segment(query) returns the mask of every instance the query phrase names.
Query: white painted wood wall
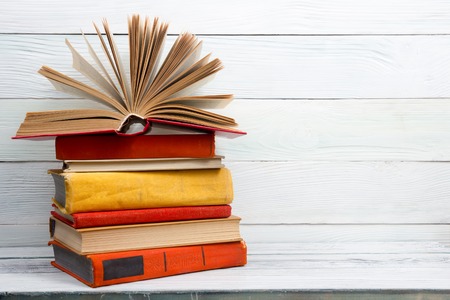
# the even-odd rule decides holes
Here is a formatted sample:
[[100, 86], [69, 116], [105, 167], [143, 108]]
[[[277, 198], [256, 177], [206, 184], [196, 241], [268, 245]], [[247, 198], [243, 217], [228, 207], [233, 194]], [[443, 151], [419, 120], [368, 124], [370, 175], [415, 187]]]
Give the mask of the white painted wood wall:
[[[242, 232], [249, 245], [264, 242], [315, 242], [450, 241], [450, 64], [450, 2], [435, 0], [398, 0], [208, 1], [204, 0], [128, 1], [63, 1], [1, 0], [0, 8], [0, 246], [45, 246], [48, 238], [47, 227], [53, 184], [45, 170], [61, 165], [55, 161], [52, 141], [11, 140], [26, 112], [84, 105], [89, 103], [54, 91], [46, 79], [35, 73], [43, 63], [70, 73], [71, 56], [63, 41], [67, 37], [75, 44], [80, 43], [79, 31], [93, 33], [91, 21], [100, 22], [102, 17], [107, 17], [114, 32], [126, 33], [126, 15], [137, 13], [160, 17], [171, 23], [170, 34], [176, 34], [185, 30], [195, 33], [204, 41], [204, 49], [223, 61], [225, 68], [204, 90], [208, 92], [234, 93], [236, 100], [223, 113], [235, 117], [248, 136], [232, 140], [218, 140], [218, 152], [226, 156], [226, 165], [232, 170], [235, 187], [234, 213], [243, 218]], [[126, 36], [117, 37], [123, 46]]]

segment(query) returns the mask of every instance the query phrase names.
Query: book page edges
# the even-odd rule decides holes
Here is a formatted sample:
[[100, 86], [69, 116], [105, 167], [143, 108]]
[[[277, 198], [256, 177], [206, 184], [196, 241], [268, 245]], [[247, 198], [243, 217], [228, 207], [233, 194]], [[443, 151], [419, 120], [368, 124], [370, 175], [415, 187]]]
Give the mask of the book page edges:
[[142, 131], [133, 133], [127, 133], [121, 132], [116, 129], [91, 131], [85, 131], [66, 133], [46, 133], [31, 135], [17, 135], [12, 137], [12, 139], [28, 139], [53, 138], [59, 136], [83, 135], [98, 134], [114, 134], [127, 136], [134, 135], [139, 135], [144, 133], [151, 127], [151, 123], [155, 123], [178, 126], [187, 128], [196, 129], [208, 132], [213, 132], [218, 136], [229, 138], [234, 138], [242, 135], [246, 135], [247, 133], [243, 131], [236, 129], [231, 129], [219, 128], [189, 123], [180, 122], [161, 119], [148, 118], [145, 128]]

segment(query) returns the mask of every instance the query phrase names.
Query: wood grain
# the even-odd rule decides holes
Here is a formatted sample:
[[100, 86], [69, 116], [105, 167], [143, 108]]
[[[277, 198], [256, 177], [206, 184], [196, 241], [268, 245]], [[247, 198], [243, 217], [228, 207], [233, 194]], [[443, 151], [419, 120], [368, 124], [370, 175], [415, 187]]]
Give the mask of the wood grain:
[[[447, 280], [450, 261], [450, 251], [449, 244], [442, 241], [404, 242], [368, 242], [356, 239], [342, 240], [294, 243], [248, 243], [248, 264], [244, 267], [202, 272], [95, 289], [91, 289], [49, 265], [52, 258], [51, 248], [43, 246], [19, 248], [0, 248], [0, 278], [4, 284], [0, 285], [0, 293], [55, 293], [88, 293], [92, 294], [119, 293], [174, 293], [174, 284], [178, 293], [195, 291], [195, 295], [214, 290], [216, 297], [222, 292], [228, 293], [218, 298], [225, 299], [233, 293], [251, 294], [259, 299], [266, 299], [265, 291], [270, 291], [271, 298], [281, 289], [285, 299], [310, 299], [334, 289], [332, 299], [380, 299], [381, 295], [391, 298], [408, 300], [423, 296], [427, 299], [444, 299], [448, 288]], [[367, 229], [367, 237], [374, 231]], [[27, 280], [24, 286], [22, 280]]]
[[[401, 224], [396, 225], [388, 224], [367, 225], [355, 224], [294, 225], [277, 224], [263, 225], [256, 225], [242, 224], [240, 228], [242, 236], [251, 248], [252, 244], [263, 243], [276, 243], [280, 244], [289, 243], [344, 243], [348, 244], [355, 243], [397, 243], [402, 242], [413, 243], [442, 243], [443, 251], [448, 252], [448, 244], [450, 240], [450, 225], [446, 224], [435, 225], [425, 224], [409, 224], [405, 225]], [[50, 238], [48, 224], [20, 224], [18, 225], [1, 225], [0, 230], [1, 242], [0, 247], [41, 247], [46, 246]], [[366, 248], [367, 253], [371, 253], [370, 248]], [[272, 255], [279, 251], [271, 251]]]
[[[207, 34], [375, 34], [410, 34], [447, 33], [450, 25], [450, 5], [447, 1], [437, 0], [394, 0], [366, 0], [362, 1], [342, 0], [338, 1], [328, 0], [316, 1], [312, 0], [298, 1], [293, 0], [279, 1], [271, 0], [262, 2], [254, 0], [244, 2], [236, 0], [211, 2], [204, 0], [195, 0], [187, 2], [179, 0], [153, 1], [136, 1], [116, 2], [101, 0], [93, 2], [85, 0], [73, 2], [65, 2], [54, 0], [40, 1], [38, 6], [33, 0], [17, 0], [12, 3], [5, 3], [2, 7], [0, 22], [1, 33], [79, 33], [80, 27], [87, 32], [92, 32], [91, 21], [100, 22], [101, 18], [106, 17], [115, 31], [122, 33], [126, 32], [126, 17], [134, 12], [151, 16], [158, 16], [171, 23], [171, 33], [187, 30]], [[66, 17], [70, 11], [70, 18]]]
[[[233, 93], [238, 98], [325, 98], [329, 99], [344, 98], [413, 98], [450, 97], [450, 36], [444, 35], [432, 35], [428, 36], [254, 36], [250, 37], [234, 36], [206, 36], [202, 38], [204, 53], [212, 52], [214, 57], [220, 58], [226, 68], [218, 74], [215, 80], [201, 90], [205, 93]], [[55, 91], [45, 78], [36, 73], [41, 66], [45, 64], [67, 74], [75, 74], [72, 70], [70, 52], [64, 44], [64, 36], [44, 35], [0, 35], [0, 76], [4, 79], [0, 82], [1, 98], [63, 98], [68, 96]], [[85, 45], [80, 36], [70, 36], [71, 43], [82, 51]], [[120, 49], [127, 49], [127, 36], [120, 36], [116, 39]]]
[[[265, 299], [267, 290], [282, 296], [299, 299], [295, 293], [301, 291], [303, 296], [344, 299], [374, 299], [395, 297], [399, 299], [444, 299], [449, 295], [450, 261], [450, 117], [450, 2], [441, 0], [285, 1], [223, 1], [212, 4], [204, 0], [182, 1], [82, 1], [75, 2], [18, 0], [3, 5], [0, 14], [0, 199], [0, 297], [13, 293], [51, 294], [55, 293], [130, 294], [180, 293], [195, 299], [206, 293], [232, 298], [237, 295]], [[210, 52], [223, 61], [225, 68], [213, 82], [201, 89], [199, 93], [234, 93], [237, 100], [220, 112], [235, 118], [249, 135], [235, 139], [217, 139], [217, 149], [232, 172], [235, 194], [232, 212], [242, 218], [241, 232], [248, 245], [250, 263], [245, 267], [177, 276], [92, 290], [50, 266], [51, 248], [47, 247], [50, 199], [53, 194], [53, 182], [45, 170], [61, 166], [54, 158], [53, 141], [10, 140], [27, 111], [89, 106], [89, 102], [56, 92], [46, 79], [35, 73], [44, 64], [79, 78], [72, 69], [70, 53], [64, 43], [65, 36], [84, 54], [80, 28], [92, 34], [91, 22], [107, 16], [114, 32], [120, 33], [117, 40], [122, 53], [126, 48], [126, 16], [133, 12], [158, 15], [171, 23], [168, 45], [175, 39], [174, 34], [187, 30], [201, 35], [205, 54]]]
[[[304, 268], [300, 265], [293, 270], [288, 271], [283, 269], [264, 271], [257, 269], [239, 268], [225, 269], [187, 274], [146, 281], [115, 285], [101, 288], [93, 289], [80, 283], [75, 279], [61, 272], [41, 273], [0, 274], [0, 279], [4, 284], [1, 291], [10, 295], [32, 293], [36, 295], [65, 295], [69, 297], [75, 294], [77, 299], [82, 299], [80, 293], [86, 297], [99, 297], [111, 293], [111, 297], [119, 295], [137, 298], [141, 293], [145, 297], [156, 295], [154, 297], [169, 295], [170, 299], [185, 299], [189, 297], [195, 299], [204, 295], [210, 299], [238, 299], [244, 296], [252, 296], [258, 299], [272, 299], [276, 297], [283, 299], [317, 299], [317, 295], [340, 300], [374, 300], [384, 296], [388, 299], [409, 300], [419, 299], [444, 300], [448, 297], [448, 283], [447, 279], [450, 275], [449, 270], [444, 268], [367, 268], [342, 270], [336, 269], [316, 269]], [[268, 263], [277, 266], [268, 256], [267, 261], [258, 264], [264, 268]], [[19, 282], [19, 278], [28, 284], [25, 286]], [[6, 291], [4, 287], [9, 287]]]
[[[382, 242], [353, 242], [349, 243], [343, 242], [321, 242], [281, 243], [247, 242], [249, 256], [260, 257], [266, 255], [275, 255], [279, 256], [296, 255], [303, 255], [308, 256], [316, 254], [347, 257], [352, 254], [359, 255], [365, 255], [369, 253], [376, 255], [394, 255], [413, 256], [423, 257], [428, 254], [433, 255], [440, 255], [447, 256], [450, 252], [450, 241], [439, 240], [437, 241], [393, 241], [388, 243]], [[4, 247], [0, 248], [0, 259], [30, 259], [53, 258], [53, 254], [52, 247], [46, 246], [24, 247]], [[4, 271], [0, 269], [0, 272]]]
[[[248, 135], [232, 139], [216, 138], [217, 153], [224, 155], [229, 161], [307, 161], [311, 160], [318, 161], [387, 161], [395, 160], [408, 161], [450, 161], [450, 102], [445, 99], [409, 99], [341, 100], [242, 100], [236, 99], [228, 108], [215, 111], [236, 118], [242, 130], [247, 131]], [[66, 109], [70, 107], [89, 107], [89, 101], [73, 100], [1, 99], [0, 108], [5, 113], [0, 122], [0, 161], [46, 161], [55, 159], [53, 140], [41, 141], [11, 139], [22, 121], [27, 111], [40, 111], [52, 109]]]
[[[450, 175], [450, 163], [407, 162], [312, 162], [230, 162], [225, 164], [232, 172], [235, 195], [233, 203], [233, 213], [243, 218], [241, 223], [250, 225], [265, 224], [270, 228], [270, 224], [317, 224], [321, 225], [350, 224], [450, 224], [450, 217], [448, 213], [448, 200], [450, 196], [450, 183], [447, 179]], [[58, 163], [2, 163], [0, 190], [3, 205], [0, 211], [0, 225], [47, 224], [54, 189], [51, 177], [46, 173], [46, 169], [59, 167]]]

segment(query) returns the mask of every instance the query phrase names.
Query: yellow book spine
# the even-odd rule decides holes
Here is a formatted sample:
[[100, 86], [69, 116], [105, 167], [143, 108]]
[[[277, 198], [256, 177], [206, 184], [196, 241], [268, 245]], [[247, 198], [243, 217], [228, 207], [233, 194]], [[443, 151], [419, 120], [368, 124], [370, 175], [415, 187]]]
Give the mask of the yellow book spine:
[[61, 173], [60, 176], [64, 176], [65, 188], [65, 206], [63, 210], [69, 214], [80, 212], [93, 211], [149, 208], [160, 207], [213, 205], [230, 204], [233, 199], [233, 189], [230, 171], [226, 167], [222, 169], [139, 172], [109, 172], [87, 173]]

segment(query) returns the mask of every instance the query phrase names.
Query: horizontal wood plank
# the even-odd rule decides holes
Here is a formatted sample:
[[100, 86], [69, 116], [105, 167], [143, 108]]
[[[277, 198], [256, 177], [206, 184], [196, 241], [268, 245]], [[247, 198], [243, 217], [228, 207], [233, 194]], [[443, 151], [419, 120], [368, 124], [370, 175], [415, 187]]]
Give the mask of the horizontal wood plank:
[[[285, 256], [271, 254], [270, 257], [278, 263], [275, 265], [265, 265], [265, 269], [281, 269], [288, 270], [297, 269], [301, 263], [302, 268], [314, 269], [348, 269], [350, 268], [355, 269], [363, 267], [398, 268], [406, 267], [414, 265], [417, 268], [423, 267], [432, 268], [438, 268], [450, 265], [450, 254], [441, 254], [433, 255], [427, 254], [421, 255], [401, 254], [375, 255], [371, 254], [348, 254], [332, 255], [328, 254], [322, 255], [313, 254], [307, 255], [303, 255], [292, 254]], [[52, 257], [29, 259], [20, 258], [0, 259], [0, 274], [29, 273], [56, 273], [60, 272], [49, 264]], [[250, 263], [246, 268], [255, 269], [260, 269], [263, 262], [267, 262], [267, 254], [265, 255], [251, 255]]]
[[[0, 274], [0, 279], [4, 284], [2, 289], [9, 287], [6, 292], [13, 297], [17, 294], [24, 298], [31, 293], [35, 295], [56, 295], [60, 298], [66, 299], [92, 299], [96, 294], [99, 298], [103, 294], [107, 297], [128, 296], [136, 298], [143, 294], [141, 298], [164, 299], [167, 295], [172, 299], [195, 299], [203, 295], [209, 299], [246, 299], [250, 297], [264, 300], [276, 297], [283, 299], [315, 299], [319, 296], [340, 300], [367, 300], [380, 299], [384, 296], [388, 299], [409, 300], [419, 299], [444, 300], [448, 298], [448, 283], [447, 279], [450, 275], [449, 269], [438, 269], [434, 268], [426, 269], [408, 268], [404, 269], [368, 268], [344, 270], [314, 269], [304, 268], [300, 265], [294, 270], [288, 270], [281, 269], [277, 271], [265, 272], [258, 269], [252, 270], [244, 268], [238, 268], [208, 271], [145, 281], [116, 285], [93, 289], [84, 285], [68, 275], [60, 272], [50, 273], [30, 274], [26, 273], [17, 275]], [[27, 282], [26, 286], [19, 281]]]
[[[248, 264], [243, 267], [195, 273], [152, 280], [91, 289], [49, 265], [52, 256], [16, 259], [12, 257], [0, 260], [0, 278], [4, 284], [0, 288], [0, 293], [61, 292], [68, 294], [78, 292], [100, 293], [117, 292], [187, 292], [222, 291], [226, 292], [271, 291], [314, 291], [338, 289], [342, 292], [348, 289], [355, 291], [369, 290], [373, 291], [387, 289], [418, 291], [423, 290], [448, 290], [448, 282], [450, 258], [449, 248], [442, 248], [441, 252], [425, 254], [414, 253], [414, 247], [409, 253], [397, 252], [397, 246], [391, 247], [390, 243], [384, 243], [386, 254], [370, 253], [370, 245], [363, 242], [354, 243], [346, 242], [358, 251], [354, 253], [329, 254], [328, 246], [338, 246], [340, 243], [315, 243], [316, 253], [298, 253], [299, 244], [291, 243], [275, 245], [281, 248], [291, 248], [282, 255], [270, 254], [256, 254], [272, 244], [249, 244]], [[26, 247], [16, 252], [17, 257], [25, 257]], [[19, 277], [27, 281], [26, 285], [20, 284]], [[0, 249], [0, 256], [5, 257], [1, 253], [5, 250]]]
[[[357, 255], [378, 254], [385, 255], [424, 256], [428, 254], [433, 255], [448, 255], [450, 252], [450, 241], [441, 241], [403, 242], [398, 242], [392, 241], [388, 243], [382, 242], [335, 242], [331, 241], [327, 242], [277, 243], [267, 243], [261, 242], [247, 243], [248, 249], [248, 255], [258, 257], [266, 255], [288, 256], [299, 255], [309, 256], [314, 254], [336, 256], [340, 255], [343, 257], [353, 254]], [[53, 254], [52, 247], [46, 246], [22, 247], [4, 247], [0, 248], [0, 259], [37, 259], [52, 258]]]
[[[211, 52], [223, 61], [225, 68], [215, 79], [201, 90], [205, 93], [233, 93], [238, 98], [411, 98], [450, 97], [450, 36], [434, 36], [265, 36], [243, 37], [238, 36], [202, 37], [205, 54]], [[4, 79], [0, 82], [1, 98], [63, 98], [68, 96], [60, 92], [56, 92], [48, 81], [36, 72], [44, 64], [70, 75], [75, 74], [71, 67], [71, 55], [64, 42], [64, 36], [42, 35], [0, 35], [0, 77]], [[87, 54], [81, 36], [70, 36], [71, 41], [82, 53]], [[124, 52], [127, 46], [126, 36], [118, 36], [117, 42], [125, 60]], [[175, 38], [170, 37], [168, 44]]]
[[[272, 224], [268, 225], [256, 225], [242, 224], [240, 228], [242, 236], [247, 243], [249, 248], [254, 244], [259, 243], [349, 243], [388, 243], [393, 242], [397, 243], [402, 242], [413, 243], [439, 243], [443, 247], [443, 251], [447, 251], [450, 238], [450, 225], [446, 224], [435, 225], [425, 224], [396, 225], [390, 224], [365, 225], [353, 224], [299, 225]], [[33, 224], [29, 225], [22, 224], [18, 225], [0, 225], [0, 247], [41, 247], [46, 246], [50, 238], [49, 235], [48, 224]], [[274, 254], [278, 251], [271, 251]], [[367, 248], [369, 254], [371, 250]]]
[[[448, 203], [450, 196], [450, 183], [447, 179], [450, 175], [450, 163], [404, 162], [312, 162], [230, 162], [225, 164], [232, 172], [235, 196], [233, 203], [233, 212], [242, 218], [242, 224], [428, 224], [449, 224]], [[3, 204], [0, 213], [0, 224], [8, 225], [33, 224], [47, 224], [54, 188], [51, 176], [46, 173], [47, 169], [60, 167], [59, 163], [1, 163], [0, 192]]]
[[[277, 243], [267, 243], [261, 242], [247, 243], [247, 249], [248, 255], [258, 257], [266, 255], [288, 256], [295, 255], [303, 255], [307, 256], [314, 255], [325, 255], [346, 257], [352, 254], [358, 255], [379, 254], [388, 256], [393, 255], [416, 256], [421, 257], [427, 255], [441, 255], [445, 256], [450, 254], [450, 241], [438, 240], [440, 241], [430, 241], [396, 242], [392, 241], [388, 243], [382, 242], [335, 242], [331, 241], [327, 242]], [[38, 259], [53, 258], [52, 246], [44, 245], [31, 247], [0, 247], [0, 259]]]
[[[446, 99], [409, 99], [339, 100], [243, 100], [237, 99], [226, 108], [215, 112], [234, 117], [242, 130], [247, 131], [248, 135], [232, 139], [216, 138], [217, 152], [231, 161], [287, 161], [291, 160], [302, 161], [314, 160], [337, 161], [393, 160], [410, 161], [450, 161], [450, 102]], [[0, 161], [46, 161], [55, 159], [53, 139], [44, 141], [26, 140], [11, 140], [28, 111], [40, 111], [54, 109], [66, 109], [70, 107], [89, 107], [89, 101], [73, 100], [1, 99], [0, 108], [5, 114], [0, 121]]]
[[[255, 0], [242, 2], [237, 0], [223, 1], [215, 1], [213, 6], [206, 0], [184, 1], [179, 0], [159, 1], [138, 1], [114, 2], [102, 0], [93, 2], [85, 0], [74, 2], [63, 2], [55, 0], [40, 1], [38, 6], [31, 0], [20, 0], [13, 3], [6, 3], [2, 7], [0, 22], [1, 33], [78, 33], [81, 28], [87, 32], [92, 32], [91, 21], [99, 22], [104, 16], [110, 21], [112, 28], [122, 33], [126, 32], [126, 17], [133, 13], [147, 14], [152, 17], [158, 16], [171, 23], [171, 33], [186, 30], [198, 33], [211, 34], [372, 34], [391, 34], [406, 33], [410, 34], [447, 33], [450, 25], [450, 5], [447, 1], [435, 0], [430, 1], [416, 0], [380, 0], [376, 1], [372, 0], [357, 1], [347, 0], [335, 1], [331, 0], [319, 1], [310, 0], [302, 1], [277, 1], [273, 0], [261, 2]], [[71, 18], [66, 18], [69, 11]]]
[[[0, 279], [0, 298], [31, 296], [60, 297], [138, 295], [176, 299], [186, 296], [192, 299], [213, 296], [221, 299], [256, 298], [265, 300], [277, 296], [287, 299], [311, 299], [315, 297], [341, 299], [446, 299], [450, 294], [450, 218], [449, 214], [450, 184], [450, 101], [450, 2], [441, 0], [283, 1], [223, 1], [212, 4], [204, 0], [185, 2], [179, 0], [111, 2], [82, 0], [75, 2], [17, 0], [3, 5], [0, 14], [0, 104], [3, 116], [0, 120]], [[92, 22], [107, 17], [116, 36], [122, 56], [127, 46], [126, 17], [134, 12], [158, 16], [171, 23], [168, 45], [173, 42], [175, 34], [186, 30], [199, 34], [204, 42], [204, 52], [220, 58], [226, 67], [215, 79], [198, 93], [234, 93], [237, 99], [226, 109], [218, 112], [234, 117], [249, 135], [235, 139], [217, 139], [217, 152], [226, 156], [225, 164], [232, 171], [235, 193], [232, 212], [242, 218], [241, 233], [248, 245], [249, 257], [247, 266], [92, 289], [50, 266], [53, 254], [47, 244], [49, 238], [48, 221], [53, 182], [45, 170], [61, 166], [54, 158], [53, 141], [10, 140], [27, 111], [90, 106], [89, 102], [54, 91], [50, 83], [35, 72], [44, 64], [80, 78], [72, 69], [70, 53], [63, 41], [66, 35], [82, 53], [86, 53], [79, 31], [93, 32]]]

